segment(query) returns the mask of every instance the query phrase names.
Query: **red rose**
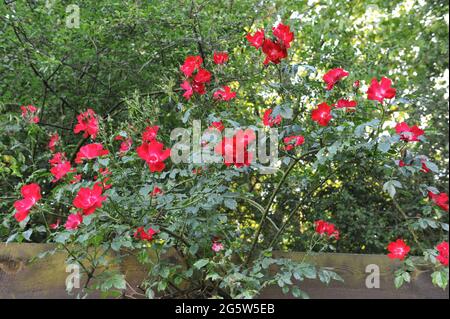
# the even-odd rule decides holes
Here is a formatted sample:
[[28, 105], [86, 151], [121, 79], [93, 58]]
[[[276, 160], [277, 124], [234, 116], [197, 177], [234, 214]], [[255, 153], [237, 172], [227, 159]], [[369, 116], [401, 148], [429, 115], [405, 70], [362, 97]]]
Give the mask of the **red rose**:
[[80, 148], [80, 149], [76, 156], [75, 163], [79, 164], [83, 162], [83, 160], [88, 159], [86, 160], [92, 159], [103, 156], [109, 154], [109, 150], [103, 149], [103, 145], [99, 143], [91, 143], [93, 144], [88, 144]]
[[14, 216], [17, 221], [20, 222], [26, 219], [31, 209], [41, 198], [41, 190], [39, 185], [35, 183], [32, 183], [27, 185], [22, 186], [21, 192], [23, 199], [16, 201], [13, 205], [15, 209], [15, 214]]
[[211, 129], [216, 129], [220, 131], [220, 132], [224, 130], [225, 128], [225, 127], [222, 122], [223, 121], [215, 121], [217, 122], [212, 122], [210, 127], [208, 128]]
[[423, 135], [424, 133], [425, 132], [416, 125], [409, 127], [409, 125], [405, 122], [401, 122], [396, 125], [395, 129], [397, 134], [400, 135], [401, 139], [407, 142], [415, 142], [419, 141], [419, 137]]
[[449, 243], [444, 241], [436, 246], [436, 248], [439, 254], [436, 258], [441, 264], [447, 267], [448, 267], [449, 263]]
[[21, 189], [21, 193], [24, 198], [31, 198], [32, 200], [36, 202], [40, 200], [42, 198], [41, 193], [41, 189], [39, 185], [35, 183], [30, 183], [32, 184], [24, 185]]
[[194, 78], [194, 82], [197, 84], [202, 84], [207, 83], [211, 81], [211, 73], [205, 69], [201, 68], [200, 68]]
[[259, 49], [263, 44], [265, 40], [265, 36], [264, 31], [263, 29], [256, 31], [254, 35], [252, 36], [251, 34], [247, 34], [246, 39], [251, 43], [249, 44], [253, 46], [257, 49]]
[[162, 171], [165, 167], [164, 161], [170, 156], [170, 148], [164, 149], [164, 145], [156, 140], [153, 140], [149, 142], [145, 142], [140, 146], [136, 149], [138, 156], [145, 161], [148, 165], [151, 172], [158, 172]]
[[163, 193], [163, 191], [157, 186], [155, 186], [151, 194], [152, 197], [153, 195], [153, 197]]
[[17, 221], [20, 222], [26, 219], [31, 209], [35, 204], [36, 202], [31, 198], [25, 198], [14, 202], [15, 214], [14, 216]]
[[214, 52], [213, 59], [215, 64], [220, 65], [226, 63], [228, 61], [229, 57], [227, 52]]
[[278, 42], [274, 42], [270, 39], [266, 39], [264, 42], [262, 49], [263, 53], [267, 56], [262, 64], [266, 65], [270, 62], [275, 63], [273, 64], [278, 64], [282, 61], [280, 60], [287, 57], [287, 51], [285, 47], [279, 43]]
[[249, 145], [255, 140], [256, 136], [252, 130], [248, 129], [249, 130], [240, 130], [236, 132], [234, 136], [230, 138], [224, 137], [220, 143], [216, 145], [214, 150], [216, 154], [221, 155], [224, 159], [224, 164], [227, 166], [233, 165], [238, 168], [245, 166], [250, 166], [253, 158], [253, 154], [247, 150]]
[[143, 228], [142, 226], [137, 228], [134, 234], [134, 238], [146, 241], [150, 241], [153, 240], [153, 237], [157, 232], [151, 228], [150, 227], [148, 231], [145, 231], [144, 226]]
[[229, 86], [223, 86], [222, 89], [217, 90], [213, 95], [213, 98], [216, 99], [224, 101], [228, 101], [235, 98], [236, 96], [236, 92], [232, 92]]
[[39, 117], [35, 115], [39, 110], [38, 108], [32, 105], [28, 105], [26, 106], [21, 106], [20, 108], [22, 117], [30, 123], [39, 123]]
[[84, 215], [89, 215], [95, 212], [96, 209], [102, 207], [102, 202], [108, 198], [106, 196], [102, 196], [103, 189], [97, 182], [92, 189], [88, 188], [80, 188], [72, 204], [77, 208], [82, 209]]
[[203, 62], [202, 58], [199, 56], [187, 56], [184, 63], [180, 68], [186, 77], [190, 77], [193, 73], [195, 71], [199, 69]]
[[346, 77], [350, 74], [348, 72], [341, 68], [336, 68], [327, 72], [323, 77], [323, 79], [327, 85], [327, 90], [329, 90], [333, 89], [334, 85], [338, 82], [345, 77]]
[[382, 78], [380, 82], [378, 82], [376, 78], [373, 78], [371, 84], [366, 93], [367, 93], [367, 98], [370, 100], [375, 100], [380, 102], [381, 103], [386, 99], [392, 99], [396, 94], [396, 89], [391, 87], [392, 82], [389, 78], [383, 77]]
[[56, 153], [53, 157], [53, 158], [49, 160], [49, 162], [52, 166], [50, 170], [51, 174], [55, 177], [52, 181], [54, 183], [58, 181], [68, 174], [68, 173], [73, 172], [76, 170], [71, 167], [71, 162], [66, 160], [65, 153]]
[[143, 142], [149, 142], [155, 140], [156, 140], [157, 135], [159, 128], [159, 126], [149, 126], [147, 127], [146, 127], [142, 135], [142, 138]]
[[184, 80], [180, 86], [185, 92], [183, 93], [183, 97], [187, 100], [189, 100], [192, 96], [194, 92], [193, 93], [193, 89], [189, 81], [185, 80], [185, 82]]
[[55, 148], [60, 138], [59, 137], [58, 133], [53, 133], [55, 134], [51, 135], [48, 145], [48, 147], [53, 153], [55, 150]]
[[70, 214], [65, 224], [66, 231], [67, 230], [74, 230], [78, 229], [78, 226], [82, 223], [83, 219], [83, 217], [81, 214], [77, 213], [78, 214]]
[[74, 133], [77, 134], [81, 132], [81, 131], [85, 131], [83, 137], [86, 138], [90, 135], [92, 139], [95, 139], [97, 135], [99, 128], [97, 116], [95, 112], [91, 109], [88, 109], [86, 112], [82, 113], [77, 116], [77, 120], [78, 122], [74, 128]]
[[334, 238], [334, 239], [338, 240], [340, 235], [339, 231], [336, 228], [334, 224], [321, 220], [318, 220], [314, 222], [315, 226], [315, 232], [322, 236], [322, 235], [326, 235], [330, 238]]
[[335, 105], [336, 108], [344, 108], [347, 112], [351, 111], [355, 111], [354, 110], [357, 105], [357, 102], [355, 101], [343, 99], [340, 99]]
[[294, 41], [294, 36], [293, 32], [290, 31], [290, 27], [287, 25], [282, 24], [284, 23], [279, 23], [277, 26], [272, 28], [273, 34], [284, 46], [286, 48], [290, 48], [290, 42]]
[[429, 198], [434, 202], [434, 203], [445, 211], [449, 212], [449, 202], [448, 204], [449, 199], [447, 194], [446, 193], [442, 193], [436, 194], [430, 191], [428, 193]]
[[332, 118], [331, 112], [331, 108], [326, 102], [319, 104], [317, 108], [312, 111], [311, 116], [312, 120], [316, 122], [321, 126], [327, 126], [329, 122]]
[[410, 247], [406, 245], [406, 243], [401, 239], [396, 240], [398, 241], [392, 242], [390, 243], [387, 248], [390, 253], [387, 256], [391, 259], [396, 259], [403, 260], [409, 252], [410, 251]]
[[264, 112], [263, 119], [263, 124], [266, 126], [272, 127], [272, 126], [281, 124], [282, 118], [280, 115], [277, 115], [274, 119], [271, 115], [272, 113], [272, 109], [268, 109]]
[[283, 141], [285, 145], [285, 150], [289, 151], [296, 147], [301, 145], [304, 144], [305, 140], [306, 139], [302, 136], [290, 136], [284, 138]]
[[119, 151], [122, 154], [128, 152], [131, 148], [133, 142], [131, 138], [128, 138], [123, 141], [122, 142], [120, 146]]
[[60, 224], [60, 221], [62, 221], [58, 218], [55, 223], [49, 225], [50, 229], [55, 230], [59, 228]]

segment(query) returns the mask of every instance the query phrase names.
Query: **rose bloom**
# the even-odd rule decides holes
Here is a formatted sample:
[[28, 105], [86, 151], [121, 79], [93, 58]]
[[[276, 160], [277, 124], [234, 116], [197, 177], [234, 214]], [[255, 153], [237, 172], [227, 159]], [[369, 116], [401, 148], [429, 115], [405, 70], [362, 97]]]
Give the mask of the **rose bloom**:
[[405, 243], [403, 239], [399, 239], [394, 242], [389, 243], [388, 247], [387, 248], [389, 252], [388, 257], [391, 259], [396, 259], [403, 260], [409, 252], [410, 251], [410, 247]]
[[226, 63], [228, 60], [229, 59], [228, 54], [227, 52], [214, 52], [213, 59], [215, 64], [220, 65]]
[[69, 215], [65, 225], [66, 230], [74, 230], [78, 229], [78, 226], [82, 223], [83, 219], [83, 217], [81, 214], [77, 213], [78, 214], [73, 214]]
[[327, 126], [329, 122], [332, 118], [331, 111], [331, 107], [326, 103], [320, 103], [317, 108], [312, 111], [311, 116], [312, 120], [316, 122], [321, 126]]
[[332, 90], [335, 84], [336, 84], [341, 80], [349, 75], [349, 73], [343, 69], [341, 68], [336, 68], [327, 72], [323, 77], [324, 82], [327, 84], [327, 90]]
[[396, 93], [396, 89], [391, 87], [392, 82], [389, 78], [383, 77], [382, 78], [380, 82], [378, 82], [376, 78], [373, 78], [370, 86], [367, 91], [367, 98], [370, 100], [375, 100], [381, 102], [379, 103], [383, 103], [384, 99], [391, 99], [395, 97]]

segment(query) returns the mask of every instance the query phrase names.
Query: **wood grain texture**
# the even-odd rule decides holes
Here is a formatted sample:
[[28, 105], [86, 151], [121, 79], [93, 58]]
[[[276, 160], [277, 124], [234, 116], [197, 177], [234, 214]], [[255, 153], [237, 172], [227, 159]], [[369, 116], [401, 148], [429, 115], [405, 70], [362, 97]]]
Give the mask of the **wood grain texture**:
[[[331, 267], [344, 279], [344, 283], [338, 282], [332, 282], [328, 287], [316, 280], [306, 280], [297, 284], [301, 289], [308, 293], [311, 298], [324, 299], [334, 298], [343, 299], [359, 299], [363, 298], [378, 299], [390, 299], [394, 298], [411, 299], [422, 299], [426, 298], [441, 299], [449, 299], [449, 292], [433, 286], [430, 277], [430, 271], [425, 269], [413, 274], [412, 282], [399, 289], [394, 288], [394, 271], [399, 267], [399, 263], [392, 261], [384, 255], [335, 254], [331, 253], [308, 257], [308, 261], [314, 261], [318, 266]], [[65, 289], [65, 281], [67, 277], [65, 259], [65, 253], [60, 252], [41, 260], [29, 261], [34, 257], [43, 252], [51, 250], [55, 247], [50, 244], [0, 244], [0, 299], [29, 298], [74, 298], [74, 295], [68, 295]], [[133, 258], [125, 258], [120, 270], [126, 275], [128, 282], [135, 287], [145, 278], [146, 270]], [[380, 288], [367, 289], [365, 284], [367, 276], [366, 267], [371, 264], [377, 265], [380, 270]], [[262, 292], [260, 298], [293, 298], [289, 295], [283, 295], [278, 287], [270, 287]], [[295, 260], [301, 260], [305, 254], [295, 252], [291, 253], [276, 253], [277, 255]]]

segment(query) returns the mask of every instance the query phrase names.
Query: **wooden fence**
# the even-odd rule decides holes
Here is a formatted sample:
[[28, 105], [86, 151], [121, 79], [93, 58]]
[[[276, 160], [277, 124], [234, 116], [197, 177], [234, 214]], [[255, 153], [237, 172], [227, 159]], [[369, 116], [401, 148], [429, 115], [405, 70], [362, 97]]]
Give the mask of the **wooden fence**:
[[[377, 299], [391, 299], [395, 298], [410, 299], [421, 299], [425, 298], [442, 299], [449, 299], [448, 289], [445, 291], [432, 285], [429, 270], [424, 269], [413, 274], [411, 283], [406, 283], [400, 290], [394, 287], [394, 272], [399, 266], [399, 262], [394, 262], [382, 255], [337, 254], [332, 253], [318, 255], [313, 257], [315, 263], [320, 266], [332, 267], [343, 278], [344, 282], [332, 282], [328, 287], [316, 280], [305, 280], [298, 285], [313, 298], [358, 299], [362, 298]], [[45, 251], [51, 250], [55, 246], [44, 244], [0, 244], [0, 299], [27, 298], [75, 298], [68, 295], [65, 289], [65, 282], [67, 277], [65, 261], [66, 256], [63, 252], [29, 263], [30, 259]], [[121, 271], [125, 274], [128, 282], [132, 285], [138, 285], [141, 279], [145, 277], [145, 270], [133, 258], [127, 258], [121, 267]], [[380, 275], [379, 288], [367, 288], [366, 283], [367, 276], [371, 275], [370, 265], [375, 265], [379, 267]], [[288, 295], [283, 295], [279, 288], [273, 286], [263, 291], [260, 298], [293, 298]], [[294, 260], [301, 260], [303, 253], [277, 253]]]

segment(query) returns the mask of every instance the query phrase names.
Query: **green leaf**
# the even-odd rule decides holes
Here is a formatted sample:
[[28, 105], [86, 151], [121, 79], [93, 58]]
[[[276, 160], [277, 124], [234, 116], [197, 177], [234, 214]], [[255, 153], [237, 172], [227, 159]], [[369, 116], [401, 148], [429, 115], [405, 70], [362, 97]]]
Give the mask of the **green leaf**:
[[194, 263], [194, 267], [198, 269], [200, 269], [206, 266], [209, 262], [209, 260], [207, 259], [202, 259], [198, 260], [198, 261]]
[[402, 275], [398, 276], [396, 276], [394, 280], [395, 287], [398, 289], [399, 288], [403, 285], [404, 281], [404, 279]]
[[237, 208], [237, 204], [236, 200], [230, 198], [226, 198], [224, 201], [224, 205], [228, 208], [232, 210], [236, 210]]
[[445, 290], [448, 284], [448, 268], [446, 272], [444, 270], [436, 271], [431, 274], [432, 279], [432, 283], [436, 286], [437, 286]]

